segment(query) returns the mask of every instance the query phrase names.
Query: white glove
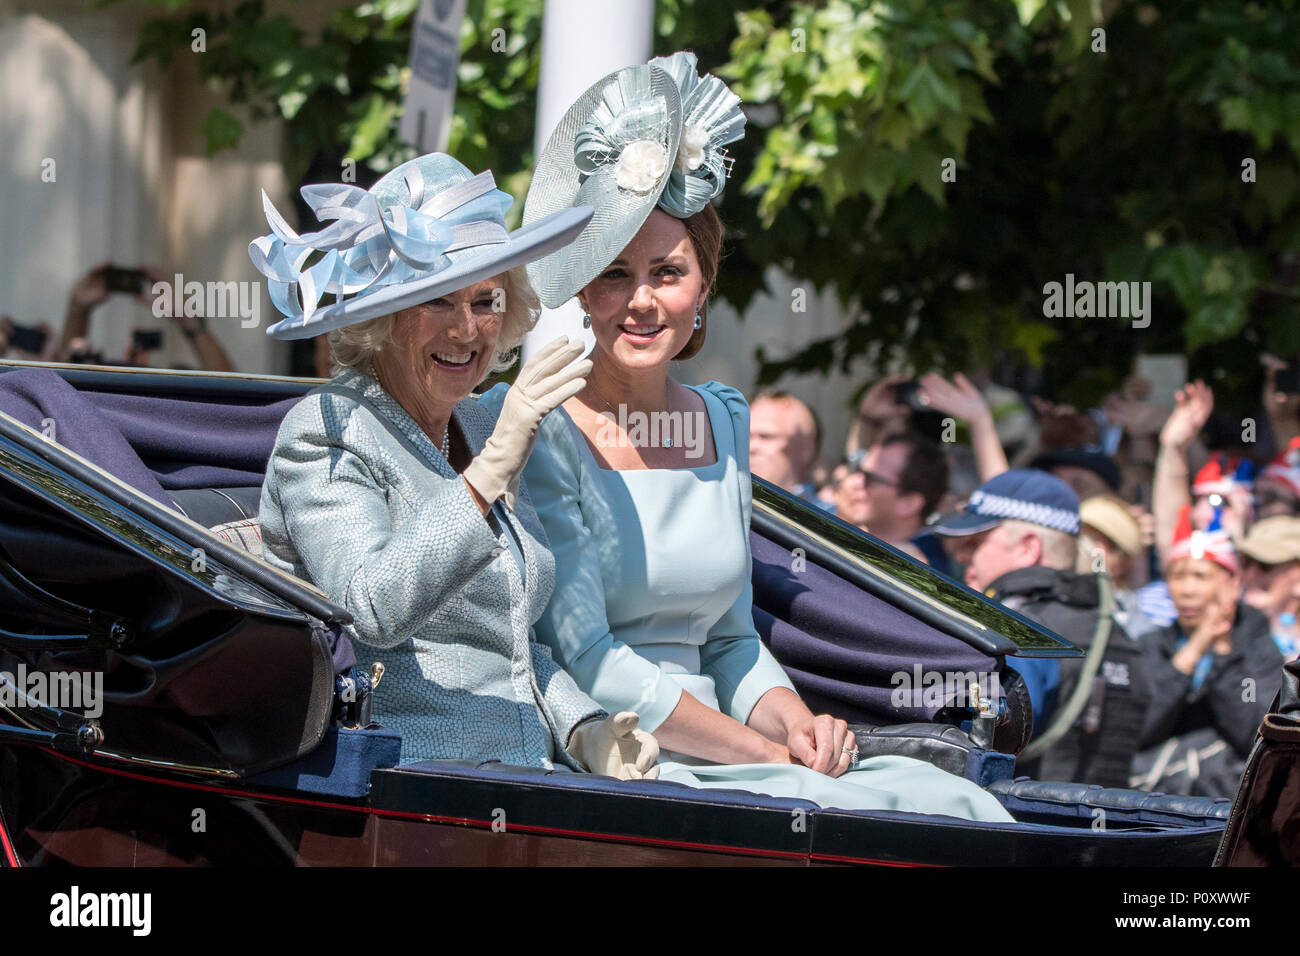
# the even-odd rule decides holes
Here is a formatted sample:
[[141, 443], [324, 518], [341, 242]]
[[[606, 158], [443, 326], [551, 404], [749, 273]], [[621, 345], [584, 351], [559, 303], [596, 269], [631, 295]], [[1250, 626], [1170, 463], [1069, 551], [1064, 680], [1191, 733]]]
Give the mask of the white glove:
[[655, 736], [638, 728], [638, 715], [633, 712], [622, 712], [614, 716], [585, 722], [576, 728], [571, 736], [567, 752], [592, 773], [603, 774], [625, 780], [658, 778], [658, 766], [659, 746]]
[[514, 510], [521, 473], [534, 446], [540, 422], [546, 415], [586, 386], [585, 376], [593, 369], [591, 360], [574, 361], [584, 350], [583, 342], [570, 342], [567, 336], [561, 336], [548, 344], [523, 364], [514, 384], [508, 389], [495, 429], [480, 452], [461, 475], [490, 505], [504, 495], [508, 509]]

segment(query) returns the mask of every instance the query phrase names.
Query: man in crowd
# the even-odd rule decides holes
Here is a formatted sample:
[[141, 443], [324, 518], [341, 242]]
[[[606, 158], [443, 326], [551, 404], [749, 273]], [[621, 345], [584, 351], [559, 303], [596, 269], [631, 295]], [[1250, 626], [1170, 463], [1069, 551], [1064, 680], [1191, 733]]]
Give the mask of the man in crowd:
[[1126, 786], [1136, 745], [1134, 727], [1141, 726], [1147, 695], [1137, 672], [1139, 650], [1112, 619], [1100, 617], [1098, 576], [1075, 573], [1080, 525], [1078, 499], [1065, 481], [1034, 469], [1013, 469], [988, 480], [972, 494], [965, 509], [942, 517], [932, 530], [952, 539], [954, 556], [963, 566], [966, 585], [998, 600], [1090, 652], [1087, 660], [1016, 659], [1007, 665], [1023, 677], [1034, 708], [1034, 736], [1026, 762], [1016, 770], [1044, 779]]
[[1143, 540], [1142, 526], [1134, 513], [1136, 508], [1115, 495], [1098, 495], [1083, 500], [1080, 506], [1081, 546], [1077, 570], [1083, 573], [1095, 573], [1105, 570], [1110, 574], [1117, 609], [1115, 617], [1130, 638], [1135, 640], [1161, 626], [1143, 614], [1138, 604], [1135, 575], [1145, 580], [1144, 572], [1148, 551]]
[[946, 573], [948, 569], [947, 557], [941, 545], [924, 525], [944, 495], [948, 484], [947, 460], [938, 444], [918, 434], [906, 432], [888, 436], [861, 453], [851, 457], [848, 470], [837, 486], [836, 512], [841, 518]]
[[818, 497], [811, 476], [819, 452], [820, 430], [815, 416], [806, 404], [788, 392], [764, 391], [755, 396], [750, 405], [750, 466], [752, 473], [821, 507], [827, 507]]
[[[143, 306], [153, 306], [152, 288], [162, 280], [159, 270], [149, 267], [134, 269], [116, 269], [108, 262], [98, 265], [80, 278], [74, 286], [69, 297], [59, 348], [60, 360], [79, 363], [100, 364], [104, 360], [89, 343], [89, 327], [94, 311], [116, 292], [128, 294], [124, 289], [114, 289], [110, 280], [114, 273], [122, 274], [138, 283], [130, 294], [134, 301]], [[207, 328], [203, 317], [184, 312], [169, 319], [189, 342], [202, 369], [213, 371], [233, 371], [234, 367], [227, 353]], [[148, 365], [148, 352], [132, 339], [124, 364], [133, 365]]]

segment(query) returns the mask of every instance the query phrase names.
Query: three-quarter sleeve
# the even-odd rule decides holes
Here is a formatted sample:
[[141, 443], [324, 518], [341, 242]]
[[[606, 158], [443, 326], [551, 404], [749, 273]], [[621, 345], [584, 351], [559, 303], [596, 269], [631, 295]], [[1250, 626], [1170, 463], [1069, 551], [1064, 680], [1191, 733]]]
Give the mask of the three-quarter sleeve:
[[609, 712], [635, 711], [643, 729], [653, 732], [675, 709], [683, 690], [656, 665], [613, 636], [608, 622], [604, 586], [594, 537], [603, 532], [588, 526], [581, 507], [582, 491], [580, 450], [569, 422], [558, 409], [543, 421], [537, 443], [523, 474], [555, 560], [556, 582], [551, 601], [536, 625], [537, 636], [553, 650], [556, 659], [574, 678], [579, 686]]
[[[778, 686], [794, 691], [793, 684], [759, 636], [753, 622], [752, 558], [746, 545], [746, 564], [743, 587], [735, 602], [712, 626], [700, 651], [702, 672], [714, 680], [720, 711], [745, 724], [761, 696]], [[751, 521], [752, 491], [748, 459], [749, 411], [747, 402], [738, 390], [715, 382], [701, 386], [724, 403], [731, 419], [741, 506], [736, 519], [741, 522], [747, 543]]]
[[[319, 402], [310, 398], [294, 408], [283, 425], [269, 466], [266, 493], [278, 508], [287, 542], [303, 565], [308, 578], [354, 616], [352, 629], [361, 641], [384, 649], [402, 644], [458, 588], [494, 560], [499, 545], [462, 480], [446, 480], [430, 498], [415, 504], [415, 514], [394, 531], [388, 496], [391, 492], [335, 428], [326, 429]], [[280, 546], [267, 528], [267, 548]]]

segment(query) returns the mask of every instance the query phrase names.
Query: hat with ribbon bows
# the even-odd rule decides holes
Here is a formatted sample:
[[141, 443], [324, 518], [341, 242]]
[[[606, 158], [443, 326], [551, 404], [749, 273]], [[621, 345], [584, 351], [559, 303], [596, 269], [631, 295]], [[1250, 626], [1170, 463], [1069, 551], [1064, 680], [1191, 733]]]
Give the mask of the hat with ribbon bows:
[[524, 224], [540, 220], [579, 203], [595, 207], [593, 219], [571, 246], [530, 264], [528, 273], [542, 303], [551, 309], [560, 306], [594, 279], [629, 244], [656, 206], [680, 220], [699, 212], [722, 192], [732, 164], [723, 146], [743, 138], [745, 122], [739, 99], [717, 76], [698, 75], [696, 57], [685, 51], [611, 73], [588, 89], [561, 119], [540, 156], [525, 203]]
[[[272, 302], [285, 317], [266, 331], [277, 340], [307, 338], [435, 299], [545, 255], [572, 241], [592, 217], [592, 208], [580, 204], [540, 217], [514, 232], [507, 232], [503, 215], [514, 200], [496, 187], [490, 171], [475, 175], [449, 155], [434, 152], [403, 163], [382, 177], [369, 191], [345, 184], [304, 185], [302, 196], [325, 227], [316, 232], [295, 233], [263, 192], [263, 206], [271, 232], [250, 242], [249, 254], [256, 268], [266, 277]], [[320, 306], [324, 294], [334, 295], [334, 302]]]

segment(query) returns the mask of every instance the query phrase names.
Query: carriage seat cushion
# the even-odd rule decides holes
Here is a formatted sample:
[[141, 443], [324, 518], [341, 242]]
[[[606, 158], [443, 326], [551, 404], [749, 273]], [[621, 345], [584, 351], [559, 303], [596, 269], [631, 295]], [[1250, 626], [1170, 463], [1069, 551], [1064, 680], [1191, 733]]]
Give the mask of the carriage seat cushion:
[[850, 723], [861, 758], [892, 755], [904, 756], [928, 762], [950, 773], [968, 778], [982, 787], [1014, 775], [1015, 755], [980, 748], [965, 731], [948, 724], [921, 722], [881, 726]]
[[192, 520], [208, 528], [246, 519], [256, 518], [260, 503], [261, 485], [253, 486], [216, 488], [176, 489], [168, 491], [181, 511]]
[[264, 557], [260, 526], [257, 516], [261, 492], [261, 486], [246, 487], [179, 489], [170, 492], [179, 509], [192, 520], [209, 528], [211, 532], [229, 544], [242, 549], [259, 558]]
[[215, 535], [234, 547], [240, 548], [259, 558], [264, 557], [263, 544], [260, 524], [257, 518], [249, 518], [218, 525], [208, 529]]
[[1195, 818], [1201, 825], [1212, 826], [1227, 821], [1232, 805], [1231, 799], [1176, 795], [1117, 788], [1104, 788], [1100, 785], [1036, 780], [1022, 777], [997, 781], [986, 788], [1018, 819], [1040, 815], [1058, 816], [1064, 813], [1083, 819], [1095, 819], [1100, 808], [1108, 821], [1130, 825], [1186, 825], [1188, 818]]

